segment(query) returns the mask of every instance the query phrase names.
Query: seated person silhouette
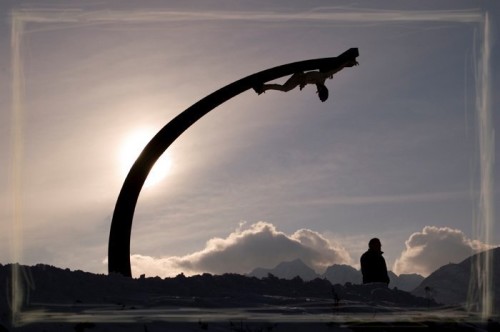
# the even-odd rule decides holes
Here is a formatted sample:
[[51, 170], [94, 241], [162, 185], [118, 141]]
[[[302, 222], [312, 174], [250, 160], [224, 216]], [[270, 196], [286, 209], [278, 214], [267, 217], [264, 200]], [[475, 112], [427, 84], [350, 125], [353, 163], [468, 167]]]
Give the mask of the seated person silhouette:
[[325, 85], [326, 79], [334, 77], [332, 76], [341, 70], [345, 67], [351, 67], [359, 64], [356, 60], [352, 60], [340, 66], [335, 67], [335, 69], [327, 70], [322, 70], [306, 72], [299, 72], [294, 74], [283, 84], [263, 84], [253, 88], [259, 95], [268, 90], [275, 90], [287, 92], [299, 86], [301, 91], [307, 84], [316, 84], [319, 99], [324, 103], [328, 98], [329, 92]]
[[360, 259], [361, 269], [363, 280], [363, 284], [374, 283], [384, 283], [388, 285], [390, 281], [387, 271], [386, 263], [384, 257], [382, 256], [383, 252], [381, 250], [381, 243], [378, 238], [374, 238], [369, 241], [369, 249], [362, 255]]

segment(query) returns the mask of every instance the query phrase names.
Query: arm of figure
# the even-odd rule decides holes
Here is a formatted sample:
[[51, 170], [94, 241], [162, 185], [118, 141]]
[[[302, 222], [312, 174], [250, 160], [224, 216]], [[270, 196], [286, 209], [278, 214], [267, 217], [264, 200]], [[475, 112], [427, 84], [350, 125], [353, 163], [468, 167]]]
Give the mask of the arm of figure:
[[341, 67], [330, 70], [326, 70], [326, 71], [321, 70], [319, 71], [324, 72], [325, 76], [331, 79], [332, 77], [333, 79], [333, 75], [342, 70], [343, 68], [356, 66], [360, 64], [355, 60], [353, 60], [348, 62], [347, 62], [342, 66]]

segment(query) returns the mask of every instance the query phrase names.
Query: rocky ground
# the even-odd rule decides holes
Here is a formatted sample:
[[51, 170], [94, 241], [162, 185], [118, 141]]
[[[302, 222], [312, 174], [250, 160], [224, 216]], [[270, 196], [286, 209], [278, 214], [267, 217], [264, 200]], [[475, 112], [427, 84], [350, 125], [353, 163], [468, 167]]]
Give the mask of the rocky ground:
[[[120, 275], [100, 275], [39, 264], [35, 266], [4, 265], [0, 266], [0, 304], [0, 331], [203, 331], [313, 331], [356, 331], [397, 330], [405, 324], [413, 329], [427, 329], [460, 331], [468, 326], [487, 331], [497, 323], [481, 320], [458, 307], [442, 306], [431, 298], [418, 297], [406, 292], [377, 285], [332, 284], [326, 279], [303, 280], [299, 278], [288, 280], [269, 275], [261, 279], [234, 274], [214, 275], [206, 274], [189, 277], [182, 275], [172, 278], [126, 278]], [[12, 269], [17, 269], [21, 287], [14, 293], [22, 302], [17, 312], [18, 325], [12, 318]]]

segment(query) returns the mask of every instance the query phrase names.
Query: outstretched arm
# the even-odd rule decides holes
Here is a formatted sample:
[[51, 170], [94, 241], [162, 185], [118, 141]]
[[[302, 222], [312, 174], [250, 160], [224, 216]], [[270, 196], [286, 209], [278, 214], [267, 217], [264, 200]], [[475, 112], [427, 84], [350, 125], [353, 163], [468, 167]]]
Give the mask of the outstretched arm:
[[327, 70], [329, 69], [320, 69], [320, 72], [324, 73], [326, 77], [330, 78], [330, 79], [334, 77], [332, 76], [343, 69], [343, 68], [356, 66], [360, 64], [355, 60], [351, 60], [353, 61], [346, 62], [343, 66], [337, 67], [333, 69]]

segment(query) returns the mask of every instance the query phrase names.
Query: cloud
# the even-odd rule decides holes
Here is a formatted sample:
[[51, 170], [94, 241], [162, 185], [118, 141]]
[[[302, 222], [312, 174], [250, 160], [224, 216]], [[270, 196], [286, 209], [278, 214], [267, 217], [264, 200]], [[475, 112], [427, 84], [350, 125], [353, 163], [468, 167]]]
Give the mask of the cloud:
[[398, 274], [405, 273], [417, 273], [426, 276], [445, 264], [452, 263], [458, 263], [475, 253], [493, 247], [476, 240], [471, 240], [460, 230], [447, 227], [425, 226], [421, 232], [413, 233], [405, 243], [406, 248], [395, 262], [393, 267], [393, 271]]
[[247, 273], [257, 267], [271, 268], [283, 261], [288, 261], [299, 258], [318, 272], [322, 272], [329, 266], [333, 264], [349, 264], [351, 259], [347, 251], [342, 247], [328, 240], [319, 233], [308, 229], [301, 229], [290, 235], [278, 231], [273, 224], [265, 222], [258, 222], [245, 229], [242, 225], [232, 233], [225, 238], [213, 238], [208, 241], [203, 250], [181, 257], [176, 256], [161, 258], [139, 255], [135, 254], [131, 256], [132, 269], [135, 276], [142, 274], [153, 276], [157, 275], [163, 277], [174, 276], [182, 272], [187, 275], [197, 274], [206, 272], [217, 274], [230, 272], [235, 273]]

